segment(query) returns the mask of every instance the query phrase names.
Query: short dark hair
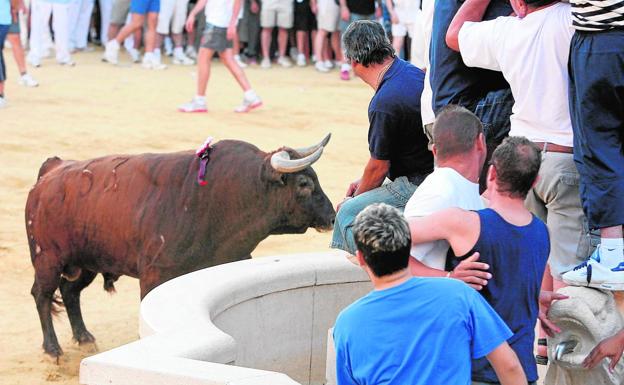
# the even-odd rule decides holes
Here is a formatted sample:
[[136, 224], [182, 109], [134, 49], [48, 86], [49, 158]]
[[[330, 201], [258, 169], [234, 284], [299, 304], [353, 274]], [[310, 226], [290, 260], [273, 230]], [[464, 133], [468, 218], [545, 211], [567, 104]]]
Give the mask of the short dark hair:
[[524, 137], [510, 136], [503, 141], [496, 149], [493, 154], [490, 162], [496, 170], [498, 185], [498, 191], [502, 193], [509, 193], [510, 196], [518, 198], [525, 198], [532, 187], [537, 177], [541, 163], [541, 154], [539, 149], [535, 144]]
[[411, 240], [409, 226], [401, 213], [395, 208], [383, 203], [370, 205], [358, 214], [353, 225], [353, 232], [357, 249], [362, 252], [365, 261], [375, 276], [380, 277], [394, 273], [403, 269], [407, 268], [410, 256]]
[[433, 142], [436, 147], [436, 156], [440, 159], [445, 159], [453, 156], [467, 153], [473, 146], [479, 135], [483, 133], [483, 127], [481, 122], [477, 116], [465, 108], [457, 105], [447, 105], [441, 109], [437, 116], [433, 126]]
[[375, 21], [365, 20], [353, 21], [344, 33], [342, 39], [342, 43], [345, 56], [348, 60], [352, 60], [366, 67], [374, 63], [379, 64], [383, 64], [386, 59], [395, 56], [394, 50], [381, 24]]

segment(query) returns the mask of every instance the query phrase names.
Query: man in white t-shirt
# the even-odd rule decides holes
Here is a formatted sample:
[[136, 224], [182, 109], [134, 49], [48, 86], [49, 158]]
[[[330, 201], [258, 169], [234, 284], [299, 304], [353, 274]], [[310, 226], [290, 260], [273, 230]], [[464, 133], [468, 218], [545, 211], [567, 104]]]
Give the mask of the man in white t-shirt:
[[[467, 0], [454, 17], [448, 30], [446, 40], [449, 47], [459, 51], [465, 64], [469, 66], [501, 71], [510, 85], [515, 102], [512, 111], [510, 136], [524, 136], [538, 145], [542, 152], [542, 162], [537, 183], [527, 196], [526, 206], [546, 223], [550, 232], [551, 248], [548, 265], [552, 281], [547, 274], [543, 289], [555, 291], [565, 285], [561, 276], [582, 262], [591, 251], [590, 239], [584, 225], [585, 218], [581, 206], [579, 191], [579, 175], [573, 159], [573, 134], [569, 108], [568, 83], [568, 62], [570, 42], [573, 34], [570, 5], [551, 0], [511, 0], [516, 16], [501, 17], [490, 21], [480, 21], [490, 0]], [[541, 346], [538, 359], [546, 362], [545, 348]]]
[[[476, 116], [464, 107], [449, 105], [441, 110], [434, 124], [432, 150], [435, 157], [436, 167], [433, 173], [426, 177], [409, 200], [405, 208], [404, 214], [406, 218], [423, 217], [443, 209], [457, 207], [467, 210], [479, 210], [485, 208], [479, 193], [478, 179], [486, 157], [486, 147], [482, 124]], [[478, 255], [474, 255], [464, 261], [451, 272], [445, 271], [445, 267], [449, 243], [443, 240], [413, 246], [410, 252], [411, 256], [409, 264], [411, 273], [416, 276], [450, 277], [459, 279], [479, 290], [486, 284], [491, 275], [485, 271], [489, 266], [478, 261]]]

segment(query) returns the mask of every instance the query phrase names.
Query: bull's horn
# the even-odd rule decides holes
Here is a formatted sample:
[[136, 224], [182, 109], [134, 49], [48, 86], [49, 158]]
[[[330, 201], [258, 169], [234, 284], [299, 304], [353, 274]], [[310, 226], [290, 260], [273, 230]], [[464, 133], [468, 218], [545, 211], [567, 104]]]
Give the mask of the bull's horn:
[[295, 149], [296, 152], [300, 154], [300, 156], [305, 157], [315, 152], [320, 148], [325, 147], [329, 141], [331, 137], [331, 133], [330, 133], [326, 135], [326, 136], [321, 142], [315, 145], [308, 147]]
[[303, 158], [291, 160], [288, 151], [279, 151], [273, 154], [271, 158], [271, 166], [277, 171], [283, 173], [294, 173], [302, 170], [306, 168], [311, 165], [319, 159], [323, 151], [323, 147], [320, 147], [313, 153]]
[[563, 355], [571, 353], [574, 349], [578, 343], [577, 341], [573, 340], [567, 340], [569, 341], [564, 341], [558, 344], [555, 349], [555, 360], [560, 361]]

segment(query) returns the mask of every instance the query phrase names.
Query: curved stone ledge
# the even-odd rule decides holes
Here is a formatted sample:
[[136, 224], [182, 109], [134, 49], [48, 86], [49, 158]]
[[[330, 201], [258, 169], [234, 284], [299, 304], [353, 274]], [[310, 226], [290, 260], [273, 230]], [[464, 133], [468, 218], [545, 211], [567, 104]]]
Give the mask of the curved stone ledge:
[[116, 384], [228, 384], [232, 385], [287, 384], [321, 384], [325, 382], [326, 341], [328, 329], [332, 326], [339, 311], [372, 288], [368, 279], [362, 270], [348, 262], [341, 253], [325, 252], [261, 258], [227, 264], [194, 272], [167, 282], [151, 291], [140, 304], [140, 340], [85, 359], [81, 362], [80, 383], [91, 385]]

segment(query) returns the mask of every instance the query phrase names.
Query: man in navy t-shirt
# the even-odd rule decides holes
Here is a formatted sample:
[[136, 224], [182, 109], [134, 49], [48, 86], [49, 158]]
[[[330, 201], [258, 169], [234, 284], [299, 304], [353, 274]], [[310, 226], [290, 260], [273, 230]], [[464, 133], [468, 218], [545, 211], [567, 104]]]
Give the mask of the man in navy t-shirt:
[[527, 381], [518, 359], [506, 341], [513, 335], [497, 314], [477, 292], [461, 282], [444, 278], [412, 278], [407, 267], [411, 244], [409, 227], [399, 211], [385, 204], [374, 204], [362, 211], [355, 220], [354, 231], [357, 248], [357, 260], [371, 278], [374, 290], [342, 311], [337, 318], [333, 333], [336, 353], [337, 385], [363, 385], [374, 384], [397, 385], [470, 385], [471, 359], [487, 357], [504, 385], [526, 385]]
[[[376, 22], [362, 20], [352, 23], [343, 36], [343, 43], [346, 57], [350, 60], [355, 74], [376, 91], [368, 108], [369, 126], [368, 137], [370, 158], [360, 179], [352, 183], [348, 189], [345, 200], [339, 205], [331, 247], [342, 249], [354, 256], [355, 246], [351, 229], [352, 223], [356, 215], [369, 204], [383, 202], [398, 208], [403, 209], [418, 185], [433, 169], [433, 157], [427, 146], [428, 141], [423, 131], [420, 110], [420, 97], [423, 87], [424, 73], [419, 69], [395, 56], [393, 48], [380, 24]], [[391, 183], [382, 184], [387, 177]]]

